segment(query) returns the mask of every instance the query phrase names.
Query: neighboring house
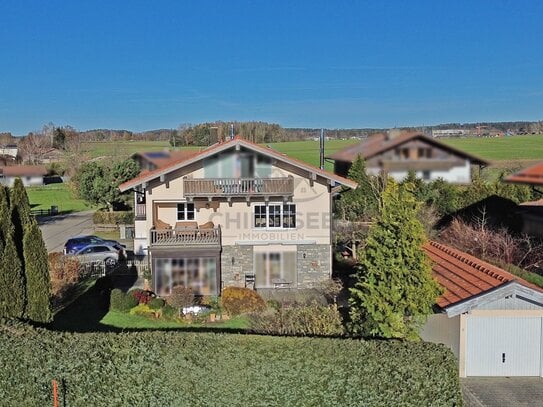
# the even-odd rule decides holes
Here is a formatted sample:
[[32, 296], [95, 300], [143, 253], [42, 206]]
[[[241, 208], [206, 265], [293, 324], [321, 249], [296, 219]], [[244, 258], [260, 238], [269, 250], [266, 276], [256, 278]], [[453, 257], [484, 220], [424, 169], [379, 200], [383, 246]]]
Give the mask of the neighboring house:
[[353, 162], [360, 156], [365, 159], [367, 172], [375, 175], [383, 171], [398, 181], [402, 180], [407, 176], [409, 171], [414, 171], [419, 178], [429, 181], [441, 178], [447, 182], [465, 184], [471, 182], [471, 165], [485, 166], [489, 163], [482, 159], [447, 145], [435, 139], [416, 132], [403, 132], [391, 131], [385, 134], [381, 133], [372, 135], [360, 144], [350, 146], [326, 157], [334, 162], [334, 173], [343, 176], [347, 176]]
[[446, 291], [437, 300], [438, 314], [431, 315], [421, 332], [422, 340], [448, 345], [459, 360], [459, 376], [543, 376], [543, 370], [541, 346], [543, 342], [543, 289], [509, 273], [502, 269], [453, 248], [434, 242], [428, 242], [423, 248], [433, 263], [433, 275]]
[[18, 156], [18, 149], [17, 145], [13, 144], [8, 144], [10, 145], [0, 146], [0, 155], [5, 156], [11, 157], [14, 160], [16, 160]]
[[0, 167], [0, 183], [8, 186], [12, 186], [16, 178], [21, 178], [24, 186], [43, 185], [45, 175], [47, 175], [47, 170], [44, 166], [24, 165], [16, 165], [10, 166]]
[[149, 254], [155, 292], [164, 295], [169, 295], [173, 286], [180, 285], [192, 287], [196, 294], [219, 294], [224, 286], [250, 286], [258, 289], [279, 288], [306, 288], [330, 278], [332, 269], [332, 241], [331, 224], [332, 196], [338, 186], [357, 187], [355, 182], [298, 161], [276, 151], [235, 137], [229, 141], [216, 144], [200, 152], [172, 161], [151, 171], [144, 171], [137, 177], [121, 185], [121, 191], [134, 190], [135, 210], [135, 254]]
[[[522, 228], [521, 232], [534, 236], [543, 237], [543, 199], [535, 201], [520, 203], [517, 211], [521, 218]], [[528, 185], [537, 190], [541, 191], [543, 188], [543, 163], [540, 163], [515, 173], [505, 178], [505, 182]]]

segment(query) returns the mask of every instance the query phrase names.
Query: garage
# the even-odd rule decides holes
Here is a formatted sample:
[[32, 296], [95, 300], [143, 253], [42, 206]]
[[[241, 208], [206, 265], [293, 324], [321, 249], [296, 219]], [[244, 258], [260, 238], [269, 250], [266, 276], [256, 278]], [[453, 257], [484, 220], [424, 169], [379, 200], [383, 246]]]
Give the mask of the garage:
[[467, 315], [466, 360], [466, 376], [541, 376], [541, 330], [543, 317], [501, 316], [487, 316]]
[[479, 376], [543, 376], [542, 364], [543, 328], [543, 289], [511, 274], [504, 270], [451, 247], [434, 242], [429, 242], [423, 247], [431, 260], [433, 275], [444, 289], [444, 293], [436, 301], [437, 312], [429, 318], [421, 333], [422, 340], [444, 344], [450, 348], [458, 359], [460, 377]]

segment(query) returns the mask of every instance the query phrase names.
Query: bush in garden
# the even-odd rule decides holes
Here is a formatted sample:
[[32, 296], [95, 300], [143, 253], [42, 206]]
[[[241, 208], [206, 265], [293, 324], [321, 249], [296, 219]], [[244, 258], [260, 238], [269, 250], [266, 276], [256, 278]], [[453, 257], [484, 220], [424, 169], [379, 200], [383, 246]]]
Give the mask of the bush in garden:
[[166, 303], [163, 307], [162, 310], [162, 314], [163, 318], [168, 319], [173, 319], [179, 315], [179, 310], [176, 308]]
[[153, 299], [155, 295], [151, 292], [146, 290], [138, 289], [134, 289], [129, 292], [130, 296], [131, 294], [137, 300], [138, 304], [147, 304]]
[[239, 287], [226, 287], [222, 293], [222, 304], [225, 310], [231, 315], [238, 315], [244, 313], [264, 311], [266, 307], [266, 303], [256, 291], [247, 288]]
[[110, 297], [110, 310], [123, 312], [127, 312], [134, 307], [138, 305], [137, 299], [133, 295], [124, 293], [121, 289], [112, 289]]
[[136, 306], [130, 309], [129, 313], [132, 315], [139, 315], [146, 316], [152, 314], [154, 314], [154, 310], [151, 309], [148, 305], [144, 303], [141, 303]]
[[148, 303], [149, 308], [155, 310], [161, 309], [165, 304], [165, 300], [161, 298], [152, 298]]
[[112, 212], [106, 211], [96, 211], [93, 215], [93, 224], [113, 224], [111, 225], [119, 224], [132, 224], [134, 221], [134, 215], [133, 211], [116, 211]]
[[167, 302], [178, 310], [187, 307], [194, 305], [195, 299], [194, 293], [190, 287], [176, 286], [172, 288], [170, 296], [167, 298]]
[[250, 324], [252, 331], [265, 334], [305, 336], [338, 336], [344, 334], [344, 330], [341, 316], [336, 305], [323, 306], [316, 303], [310, 305], [296, 306], [287, 308], [271, 309], [263, 313], [254, 313], [250, 315]]
[[53, 280], [59, 280], [63, 281], [67, 283], [77, 283], [80, 279], [80, 272], [79, 274], [80, 263], [77, 259], [72, 256], [66, 256], [59, 252], [55, 252], [53, 253], [49, 253], [48, 258], [49, 268], [52, 281]]
[[327, 279], [319, 284], [318, 290], [323, 294], [329, 303], [335, 304], [340, 293], [343, 288], [342, 282], [338, 279]]

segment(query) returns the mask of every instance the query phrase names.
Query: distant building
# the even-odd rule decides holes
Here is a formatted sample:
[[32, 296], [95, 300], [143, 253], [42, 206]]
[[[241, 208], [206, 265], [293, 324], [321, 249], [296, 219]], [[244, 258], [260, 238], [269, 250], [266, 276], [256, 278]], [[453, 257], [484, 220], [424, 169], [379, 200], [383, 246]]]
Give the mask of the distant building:
[[9, 157], [15, 160], [17, 158], [18, 154], [18, 149], [17, 145], [11, 144], [3, 146], [0, 146], [0, 156], [4, 156]]
[[443, 137], [463, 137], [471, 135], [469, 130], [459, 129], [435, 129], [433, 130], [432, 131], [432, 137], [436, 138]]
[[186, 159], [198, 154], [199, 150], [193, 149], [195, 150], [169, 151], [139, 152], [132, 155], [131, 158], [137, 162], [141, 170], [152, 171], [158, 168], [163, 167], [171, 163]]
[[8, 166], [0, 167], [0, 183], [7, 186], [12, 186], [17, 177], [21, 178], [24, 186], [43, 185], [44, 177], [48, 172], [44, 166], [24, 165], [15, 165], [13, 166]]
[[334, 161], [334, 172], [340, 176], [347, 176], [353, 162], [359, 156], [365, 159], [368, 173], [376, 175], [383, 171], [400, 182], [407, 176], [409, 171], [414, 171], [417, 177], [429, 181], [440, 178], [448, 182], [464, 184], [471, 182], [471, 165], [485, 166], [489, 164], [484, 160], [438, 141], [421, 133], [411, 132], [389, 131], [391, 132], [374, 134], [361, 143], [346, 148], [326, 157]]

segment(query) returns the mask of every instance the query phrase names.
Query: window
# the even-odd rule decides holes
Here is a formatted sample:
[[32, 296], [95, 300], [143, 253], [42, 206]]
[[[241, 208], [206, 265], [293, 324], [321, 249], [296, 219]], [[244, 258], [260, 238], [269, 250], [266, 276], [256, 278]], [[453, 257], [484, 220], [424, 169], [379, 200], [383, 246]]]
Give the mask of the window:
[[256, 205], [254, 208], [254, 228], [296, 228], [296, 204], [270, 204], [268, 205]]
[[422, 176], [423, 180], [430, 180], [431, 176], [431, 172], [429, 170], [425, 170], [422, 172]]
[[419, 148], [418, 151], [418, 157], [421, 158], [425, 158], [429, 159], [432, 158], [432, 149], [430, 148]]
[[177, 220], [179, 221], [190, 220], [194, 220], [194, 216], [195, 212], [193, 203], [180, 203], [178, 204], [177, 205]]
[[217, 261], [215, 257], [188, 257], [186, 258], [158, 258], [154, 260], [154, 274], [156, 291], [160, 295], [170, 295], [172, 287], [181, 286], [190, 287], [195, 295], [210, 295], [217, 294]]
[[286, 283], [295, 284], [296, 268], [295, 252], [264, 252], [262, 253], [255, 253], [254, 269], [257, 288], [270, 288], [274, 287], [274, 282], [281, 280]]

